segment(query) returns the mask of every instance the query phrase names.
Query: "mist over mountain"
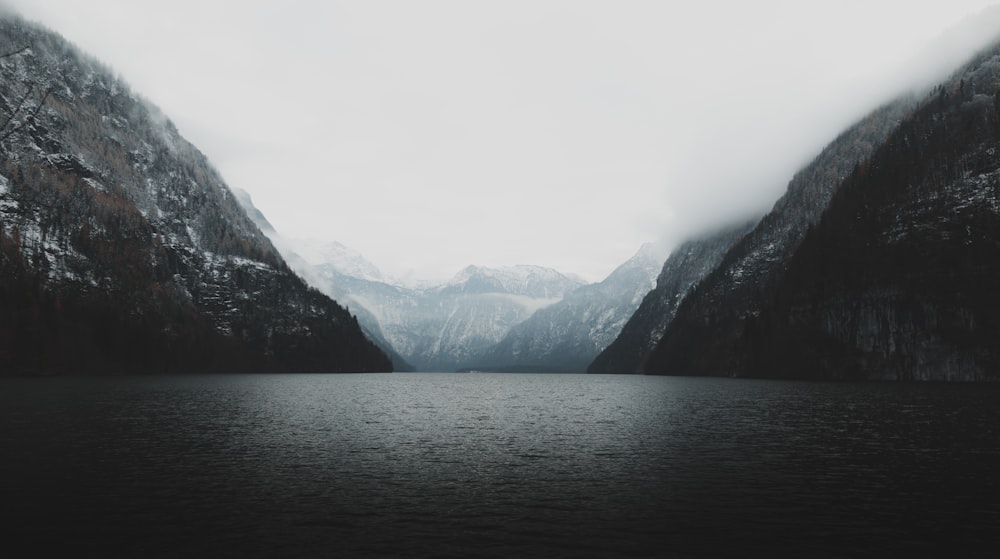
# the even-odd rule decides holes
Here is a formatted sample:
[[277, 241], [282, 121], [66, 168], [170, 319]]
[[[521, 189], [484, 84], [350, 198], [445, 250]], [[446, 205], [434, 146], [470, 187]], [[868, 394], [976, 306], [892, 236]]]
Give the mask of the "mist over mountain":
[[743, 328], [738, 317], [753, 314], [766, 304], [770, 284], [782, 271], [785, 261], [794, 251], [810, 227], [820, 218], [836, 188], [858, 162], [866, 158], [887, 136], [916, 100], [907, 98], [877, 110], [842, 134], [791, 180], [786, 193], [759, 222], [732, 226], [715, 235], [685, 243], [669, 257], [657, 281], [657, 289], [650, 293], [619, 338], [587, 369], [592, 372], [630, 373], [645, 370], [650, 354], [675, 323], [688, 320], [688, 313], [697, 313], [703, 321], [713, 323], [713, 329], [705, 334], [706, 347], [690, 351], [713, 352], [712, 342]]
[[[355, 284], [365, 285], [382, 282], [385, 277], [376, 266], [355, 251], [337, 242], [326, 242], [286, 239], [274, 228], [260, 209], [256, 207], [250, 194], [240, 189], [233, 189], [237, 199], [248, 215], [265, 233], [283, 256], [290, 267], [312, 287], [319, 289], [338, 302], [347, 302], [349, 311], [353, 314], [365, 336], [377, 345], [390, 359], [393, 371], [410, 372], [414, 370], [413, 366], [395, 350], [382, 331], [379, 322], [369, 311], [350, 296]], [[328, 266], [321, 272], [318, 267], [324, 264]]]
[[[733, 246], [727, 249], [718, 264], [698, 280], [697, 286], [672, 306], [673, 318], [654, 325], [654, 329], [667, 333], [674, 330], [691, 328], [689, 320], [699, 320], [712, 325], [705, 333], [705, 347], [691, 348], [691, 352], [718, 352], [714, 344], [743, 330], [742, 318], [758, 312], [769, 300], [774, 281], [782, 273], [785, 262], [800, 244], [806, 233], [819, 219], [836, 189], [857, 163], [868, 157], [888, 136], [893, 128], [913, 105], [916, 100], [906, 99], [891, 104], [874, 112], [844, 133], [824, 149], [821, 154], [790, 181], [787, 192], [750, 232], [740, 237]], [[652, 331], [644, 336], [659, 343], [662, 336]], [[699, 318], [689, 319], [689, 314], [696, 314]], [[718, 351], [720, 357], [727, 353]]]
[[[445, 284], [419, 284], [387, 275], [358, 252], [336, 241], [330, 242], [285, 239], [278, 233], [270, 230], [269, 235], [299, 275], [355, 312], [364, 332], [392, 357], [395, 370], [446, 371], [473, 369], [504, 371], [583, 372], [595, 355], [616, 337], [651, 286], [662, 261], [662, 248], [649, 243], [600, 283], [591, 284], [548, 268], [524, 265], [501, 268], [467, 266]], [[250, 216], [258, 216], [263, 229], [268, 224], [266, 219], [247, 194], [241, 198]]]
[[648, 243], [601, 282], [582, 286], [570, 292], [560, 302], [538, 310], [528, 319], [512, 328], [500, 342], [484, 353], [477, 368], [488, 370], [504, 370], [554, 372], [583, 372], [596, 355], [616, 338], [624, 325], [654, 284], [654, 278], [663, 260], [660, 248]]
[[[453, 371], [479, 363], [484, 352], [502, 339], [513, 326], [525, 320], [538, 310], [555, 303], [582, 285], [583, 281], [544, 267], [523, 265], [499, 268], [468, 265], [447, 282], [437, 284], [399, 279], [384, 273], [364, 256], [339, 242], [288, 239], [273, 230], [268, 233], [294, 269], [313, 286], [346, 305], [356, 316], [364, 332], [391, 357], [395, 371]], [[242, 200], [250, 216], [256, 216], [262, 226], [268, 221], [247, 195]]]
[[308, 371], [389, 370], [451, 370], [474, 367], [508, 369], [826, 378], [993, 379], [997, 356], [991, 345], [1000, 305], [988, 287], [996, 282], [997, 191], [1000, 95], [1000, 52], [988, 48], [931, 92], [910, 94], [876, 109], [838, 136], [788, 183], [786, 192], [760, 220], [687, 241], [662, 265], [642, 252], [597, 285], [539, 266], [467, 267], [445, 283], [418, 284], [390, 276], [357, 252], [339, 243], [285, 241], [244, 191], [230, 189], [204, 156], [180, 135], [168, 118], [104, 67], [50, 32], [9, 15], [0, 20], [0, 79], [0, 250], [0, 366], [8, 372], [301, 370]]
[[751, 229], [755, 221], [687, 241], [671, 252], [659, 273], [654, 288], [645, 295], [638, 307], [625, 324], [619, 329], [619, 333], [587, 367], [587, 373], [639, 373], [649, 354], [662, 337], [667, 326], [673, 318], [678, 305], [692, 288], [717, 266], [727, 251]]
[[533, 266], [520, 266], [504, 268], [467, 267], [445, 284], [427, 288], [412, 288], [354, 276], [338, 266], [336, 261], [313, 266], [310, 274], [319, 278], [321, 290], [331, 294], [357, 312], [360, 321], [371, 331], [378, 331], [391, 346], [404, 360], [420, 371], [452, 371], [480, 362], [480, 355], [503, 338], [513, 326], [525, 320], [538, 310], [559, 301], [568, 293], [580, 286], [581, 282], [550, 269]]
[[100, 63], [84, 55], [58, 35], [7, 13], [0, 23], [0, 105], [5, 117], [0, 132], [0, 316], [0, 372], [29, 373], [256, 371], [390, 371], [388, 358], [363, 336], [354, 316], [295, 276], [205, 157], [181, 136], [165, 115], [138, 95]]
[[1000, 170], [1000, 49], [991, 46], [928, 95], [901, 99], [876, 111], [837, 139], [789, 185], [788, 192], [759, 224], [727, 253], [720, 264], [685, 297], [643, 370], [659, 373], [763, 377], [958, 380], [995, 378], [998, 359], [996, 344], [1000, 305], [993, 287], [1000, 278], [997, 248], [1000, 237], [1000, 206], [997, 201]]

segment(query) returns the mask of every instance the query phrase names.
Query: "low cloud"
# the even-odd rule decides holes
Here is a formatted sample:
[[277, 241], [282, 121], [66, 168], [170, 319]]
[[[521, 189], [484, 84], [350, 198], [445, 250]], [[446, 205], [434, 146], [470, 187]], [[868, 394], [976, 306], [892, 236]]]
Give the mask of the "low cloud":
[[206, 152], [230, 183], [248, 191], [282, 234], [342, 241], [390, 272], [444, 277], [471, 263], [486, 265], [541, 264], [598, 281], [647, 241], [679, 242], [685, 236], [767, 209], [782, 192], [791, 176], [849, 124], [912, 83], [932, 81], [1000, 27], [988, 18], [978, 18], [979, 31], [958, 33], [949, 47], [922, 48], [952, 24], [990, 4], [974, 0], [928, 3], [895, 0], [822, 3], [781, 0], [704, 2], [540, 0], [491, 2], [429, 1], [243, 3], [237, 12], [226, 2], [180, 0], [155, 6], [128, 1], [12, 0], [18, 10], [44, 22], [111, 65], [144, 96], [159, 104], [183, 134]]

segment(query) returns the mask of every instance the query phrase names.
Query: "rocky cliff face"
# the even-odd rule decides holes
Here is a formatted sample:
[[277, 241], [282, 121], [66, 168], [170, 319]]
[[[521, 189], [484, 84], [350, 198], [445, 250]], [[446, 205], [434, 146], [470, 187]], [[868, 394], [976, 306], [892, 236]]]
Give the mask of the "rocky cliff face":
[[753, 222], [741, 226], [727, 228], [716, 233], [685, 242], [670, 254], [658, 276], [655, 287], [645, 295], [638, 307], [621, 329], [619, 334], [588, 366], [587, 373], [639, 373], [648, 356], [659, 341], [673, 318], [678, 305], [692, 288], [717, 266], [727, 251], [751, 229]]
[[[856, 161], [831, 173], [822, 156], [810, 169], [833, 179], [829, 203], [819, 198], [821, 213], [801, 210], [809, 198], [793, 199], [795, 180], [786, 198], [684, 302], [648, 364], [648, 372], [768, 377], [975, 380], [996, 377], [1000, 303], [994, 288], [1000, 276], [998, 185], [1000, 178], [1000, 51], [990, 48], [921, 102], [899, 102], [877, 113], [899, 115], [860, 125], [875, 132], [861, 145], [856, 141], [857, 127], [837, 140], [825, 152], [835, 153], [850, 145], [871, 146], [849, 152]], [[795, 228], [777, 226], [799, 212]], [[809, 180], [798, 191], [812, 190]]]
[[334, 263], [314, 267], [314, 272], [327, 292], [341, 294], [340, 299], [357, 311], [360, 319], [370, 321], [398, 353], [418, 371], [452, 371], [480, 363], [483, 352], [500, 341], [513, 326], [527, 319], [537, 310], [557, 302], [582, 283], [550, 269], [532, 266], [520, 266], [505, 268], [468, 267], [446, 284], [422, 289], [401, 286], [357, 277], [341, 272]]
[[[350, 287], [354, 282], [369, 283], [381, 283], [382, 276], [375, 266], [366, 260], [359, 254], [339, 243], [300, 243], [293, 247], [271, 224], [261, 210], [254, 205], [251, 194], [239, 189], [234, 189], [233, 193], [250, 218], [269, 238], [282, 255], [289, 266], [309, 284], [342, 304], [348, 305], [347, 310], [354, 315], [363, 333], [379, 347], [390, 359], [393, 371], [410, 372], [415, 369], [396, 351], [385, 337], [378, 322], [365, 307], [350, 297]], [[332, 267], [320, 272], [318, 262], [325, 262], [324, 266]]]
[[644, 296], [653, 286], [653, 279], [661, 263], [658, 250], [648, 244], [634, 256], [615, 270], [601, 282], [580, 287], [566, 295], [562, 301], [537, 311], [528, 319], [512, 328], [508, 334], [480, 358], [479, 368], [490, 370], [504, 370], [554, 372], [583, 372], [596, 355], [615, 339]]
[[57, 35], [8, 15], [0, 18], [0, 50], [11, 55], [0, 59], [0, 109], [4, 122], [0, 134], [0, 310], [0, 370], [8, 372], [291, 371], [367, 371], [391, 369], [387, 358], [362, 335], [355, 319], [333, 301], [306, 286], [286, 265], [203, 155], [181, 137], [168, 119], [95, 61], [83, 55]]

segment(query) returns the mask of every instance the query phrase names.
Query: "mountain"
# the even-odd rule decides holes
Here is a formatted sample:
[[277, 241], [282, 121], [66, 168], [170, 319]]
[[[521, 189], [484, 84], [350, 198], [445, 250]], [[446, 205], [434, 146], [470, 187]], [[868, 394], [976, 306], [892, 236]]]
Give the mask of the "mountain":
[[477, 266], [469, 266], [462, 270], [446, 285], [440, 289], [440, 293], [451, 295], [502, 294], [516, 295], [542, 301], [549, 301], [562, 298], [565, 294], [579, 286], [581, 281], [567, 276], [553, 269], [537, 266], [520, 265], [511, 267], [492, 268]]
[[454, 371], [480, 362], [482, 353], [501, 339], [512, 327], [528, 318], [538, 309], [557, 302], [582, 284], [581, 280], [569, 277], [549, 268], [522, 265], [503, 268], [468, 266], [446, 283], [435, 285], [419, 285], [389, 276], [358, 252], [338, 242], [286, 239], [270, 225], [263, 213], [255, 207], [249, 194], [241, 191], [237, 196], [249, 214], [268, 235], [292, 268], [316, 288], [344, 304], [355, 314], [363, 332], [389, 356], [396, 371]]
[[336, 270], [343, 275], [367, 281], [397, 284], [395, 280], [382, 272], [378, 267], [358, 252], [338, 242], [332, 242], [309, 240], [297, 240], [290, 248], [310, 266], [316, 267], [325, 266]]
[[690, 352], [712, 352], [712, 343], [741, 330], [742, 317], [758, 312], [787, 258], [801, 242], [807, 231], [821, 216], [838, 185], [859, 161], [869, 156], [913, 105], [916, 100], [903, 99], [873, 112], [836, 139], [790, 181], [787, 191], [776, 203], [773, 209], [756, 224], [732, 226], [714, 235], [683, 244], [666, 262], [657, 283], [657, 289], [650, 293], [617, 340], [587, 368], [591, 372], [625, 373], [648, 370], [647, 361], [666, 333], [672, 330], [686, 330], [689, 334], [700, 327], [702, 345], [690, 348]]
[[536, 311], [531, 317], [512, 328], [501, 341], [486, 352], [477, 368], [491, 370], [582, 372], [598, 353], [615, 339], [644, 296], [652, 288], [655, 275], [661, 264], [660, 252], [654, 245], [645, 245], [637, 254], [616, 269], [602, 282], [582, 286], [569, 293], [559, 302]]
[[[995, 340], [1000, 339], [1000, 302], [995, 287], [1000, 279], [1000, 159], [1000, 47], [985, 50], [928, 96], [900, 101], [880, 110], [833, 143], [799, 181], [793, 181], [787, 194], [763, 220], [683, 302], [645, 369], [660, 373], [762, 377], [955, 380], [996, 379], [999, 356]], [[829, 196], [804, 196], [822, 177], [831, 178]], [[845, 152], [848, 156], [830, 157], [855, 144], [866, 147]], [[864, 128], [870, 131], [861, 145], [858, 135]], [[783, 226], [796, 214], [796, 227]]]
[[357, 316], [364, 329], [388, 351], [395, 354], [394, 361], [401, 367], [424, 371], [453, 371], [479, 362], [482, 353], [501, 340], [513, 326], [525, 320], [537, 310], [557, 302], [584, 282], [547, 268], [535, 266], [516, 266], [500, 268], [468, 266], [446, 283], [423, 287], [413, 287], [385, 275], [355, 252], [337, 243], [330, 243], [325, 247], [297, 242], [289, 242], [283, 253], [297, 255], [299, 250], [312, 254], [312, 261], [296, 256], [289, 259], [293, 266], [317, 288], [347, 305]]
[[501, 340], [513, 326], [525, 320], [536, 311], [561, 300], [565, 295], [580, 286], [581, 282], [550, 269], [532, 266], [497, 268], [470, 266], [460, 272], [446, 284], [424, 289], [415, 289], [355, 278], [342, 274], [332, 265], [322, 265], [316, 269], [331, 291], [345, 293], [344, 300], [354, 308], [361, 307], [373, 318], [392, 347], [419, 371], [452, 371], [478, 363], [483, 352]]
[[476, 369], [534, 371], [583, 372], [594, 357], [614, 339], [652, 285], [661, 261], [657, 247], [648, 244], [600, 283], [589, 285], [551, 269], [534, 266], [515, 266], [506, 268], [466, 267], [445, 284], [417, 287], [388, 275], [356, 251], [340, 243], [283, 238], [254, 204], [249, 194], [238, 190], [237, 197], [253, 220], [265, 231], [293, 268], [310, 283], [354, 311], [363, 331], [392, 358], [394, 371]]
[[9, 14], [0, 20], [0, 102], [0, 274], [0, 371], [11, 373], [99, 373], [277, 371], [388, 371], [389, 359], [362, 335], [355, 317], [297, 277], [245, 211], [205, 156], [183, 138], [168, 119], [98, 62], [82, 54], [56, 34]]
[[344, 289], [330, 289], [331, 285], [339, 285], [353, 281], [352, 275], [346, 275], [344, 280], [325, 277], [317, 272], [315, 265], [325, 262], [330, 263], [338, 269], [363, 277], [362, 281], [377, 281], [383, 277], [377, 267], [355, 251], [339, 243], [328, 243], [309, 241], [288, 241], [276, 230], [260, 209], [256, 207], [249, 193], [240, 189], [233, 189], [234, 194], [250, 218], [268, 237], [285, 259], [291, 269], [301, 276], [307, 283], [325, 293], [336, 301], [354, 304], [354, 315], [366, 337], [376, 344], [390, 359], [393, 371], [410, 372], [414, 370], [412, 365], [396, 352], [382, 332], [377, 320], [362, 306], [355, 303]]
[[273, 226], [259, 209], [254, 204], [251, 195], [244, 190], [236, 187], [231, 187], [230, 190], [237, 201], [247, 214], [248, 218], [266, 235], [270, 238], [271, 235], [276, 232]]
[[410, 360], [398, 351], [393, 342], [383, 329], [379, 315], [373, 314], [369, 307], [377, 309], [390, 308], [395, 304], [408, 305], [412, 303], [411, 292], [407, 289], [380, 282], [358, 278], [340, 273], [337, 269], [331, 266], [324, 266], [319, 269], [307, 265], [303, 268], [309, 273], [308, 281], [318, 289], [346, 305], [349, 310], [355, 314], [362, 329], [391, 359], [394, 371], [409, 372], [417, 370]]
[[685, 242], [670, 254], [657, 277], [655, 287], [647, 293], [618, 334], [587, 367], [588, 373], [639, 373], [646, 359], [662, 336], [667, 326], [673, 318], [677, 307], [692, 287], [716, 267], [729, 249], [750, 230], [754, 222], [729, 228]]

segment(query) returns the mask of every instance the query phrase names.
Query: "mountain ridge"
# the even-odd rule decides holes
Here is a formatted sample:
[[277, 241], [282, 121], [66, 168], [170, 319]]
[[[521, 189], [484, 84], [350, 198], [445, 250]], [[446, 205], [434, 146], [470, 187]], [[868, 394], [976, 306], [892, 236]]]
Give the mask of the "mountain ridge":
[[0, 107], [9, 115], [0, 145], [0, 175], [4, 176], [0, 206], [0, 308], [7, 320], [0, 330], [0, 371], [7, 373], [313, 371], [383, 371], [391, 369], [388, 359], [362, 336], [355, 319], [340, 306], [304, 284], [289, 268], [264, 234], [252, 222], [216, 170], [199, 150], [183, 139], [162, 111], [134, 92], [97, 60], [84, 54], [55, 33], [14, 15], [0, 16], [0, 40], [14, 54], [0, 59]]
[[[385, 274], [361, 254], [337, 241], [306, 241], [283, 238], [280, 232], [270, 231], [269, 235], [293, 268], [314, 287], [346, 305], [355, 313], [363, 330], [392, 357], [395, 369], [402, 371], [456, 371], [477, 362], [482, 351], [499, 341], [511, 326], [526, 319], [539, 309], [555, 303], [582, 284], [582, 280], [543, 266], [523, 265], [492, 267], [471, 264], [444, 281], [414, 283]], [[248, 213], [266, 219], [248, 196], [243, 200], [249, 204]]]
[[511, 328], [503, 339], [484, 353], [475, 369], [553, 372], [583, 372], [596, 355], [617, 337], [622, 327], [654, 284], [654, 277], [662, 262], [661, 250], [648, 242], [631, 258], [619, 266], [602, 281], [581, 286], [567, 294], [561, 301], [537, 311], [529, 318]]
[[[708, 277], [683, 302], [644, 370], [657, 373], [790, 378], [964, 380], [985, 380], [998, 360], [988, 340], [1000, 306], [991, 293], [976, 286], [995, 284], [1000, 274], [991, 263], [999, 259], [993, 248], [1000, 236], [995, 199], [997, 132], [1000, 127], [1000, 51], [995, 40], [932, 92], [921, 98], [906, 98], [879, 110], [900, 107], [899, 117], [885, 120], [865, 149], [859, 151], [851, 168], [837, 173], [828, 197], [809, 200], [806, 189], [798, 189], [799, 202], [793, 203], [794, 186]], [[781, 228], [804, 200], [821, 202], [821, 212], [806, 212], [798, 227]], [[754, 253], [783, 230], [796, 233], [766, 259]], [[860, 129], [856, 125], [823, 151], [832, 154]], [[847, 163], [843, 158], [832, 166], [814, 162], [813, 172], [826, 173]]]
[[660, 270], [653, 287], [643, 298], [621, 329], [619, 333], [587, 366], [587, 373], [640, 373], [645, 362], [673, 318], [677, 307], [693, 286], [702, 280], [721, 260], [725, 253], [757, 222], [751, 221], [746, 224], [722, 229], [716, 232], [697, 236], [683, 243], [672, 251]]
[[[397, 370], [468, 370], [472, 369], [582, 372], [597, 352], [609, 343], [651, 285], [663, 251], [648, 244], [601, 282], [592, 284], [544, 266], [524, 265], [493, 267], [470, 264], [446, 280], [415, 286], [384, 274], [361, 254], [338, 242], [287, 240], [271, 231], [272, 239], [296, 270], [313, 285], [346, 304], [355, 311], [364, 330], [392, 356]], [[571, 332], [556, 333], [550, 328], [550, 336], [562, 337], [558, 356], [550, 355], [527, 366], [511, 356], [496, 361], [498, 345], [517, 328], [572, 299], [590, 306], [590, 313], [577, 309], [578, 314], [568, 313], [560, 320]], [[602, 325], [585, 324], [593, 317]], [[252, 207], [247, 209], [251, 215], [262, 214]], [[594, 301], [605, 294], [609, 301]], [[618, 283], [618, 288], [609, 288], [608, 283]], [[477, 306], [482, 316], [474, 316]], [[576, 332], [581, 324], [586, 331]], [[300, 256], [309, 251], [311, 258]]]

